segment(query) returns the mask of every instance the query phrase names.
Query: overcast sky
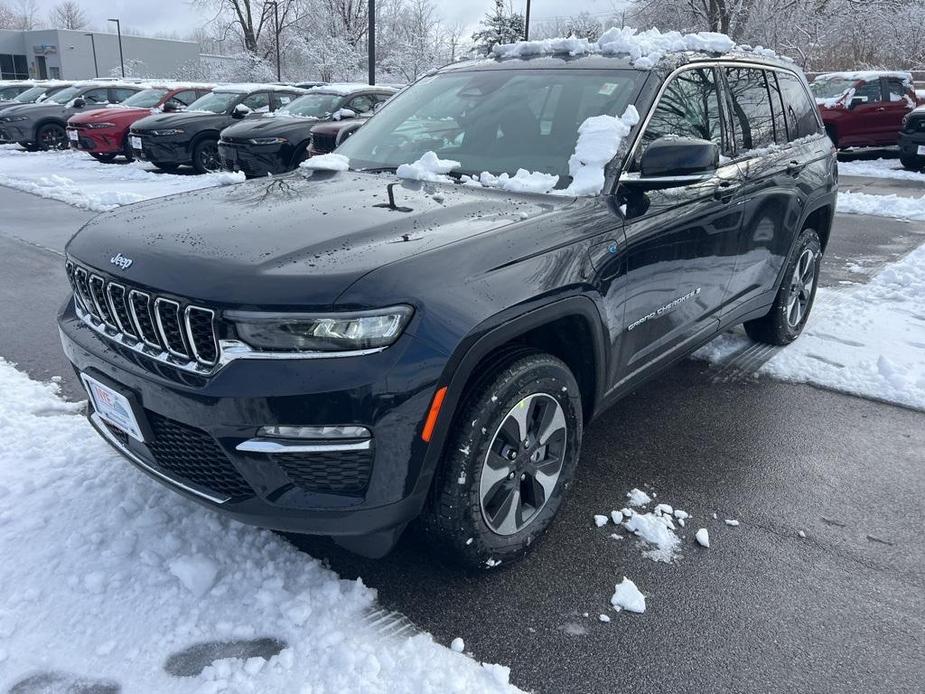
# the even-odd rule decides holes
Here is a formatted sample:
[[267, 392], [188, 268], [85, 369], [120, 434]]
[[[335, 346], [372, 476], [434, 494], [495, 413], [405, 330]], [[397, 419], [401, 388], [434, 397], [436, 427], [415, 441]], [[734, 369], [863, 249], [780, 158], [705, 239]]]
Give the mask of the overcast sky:
[[[184, 37], [196, 27], [206, 23], [211, 16], [209, 12], [196, 7], [188, 0], [78, 0], [87, 14], [94, 29], [104, 31], [115, 26], [106, 22], [109, 17], [118, 17], [124, 26], [133, 28], [145, 34], [175, 32]], [[558, 16], [565, 16], [585, 11], [595, 15], [606, 16], [613, 7], [624, 4], [624, 0], [532, 0], [531, 22]], [[446, 23], [452, 24], [457, 22], [474, 27], [485, 13], [494, 7], [494, 0], [433, 0]], [[59, 0], [38, 0], [41, 19], [46, 22], [50, 10]], [[512, 0], [513, 8], [522, 12], [527, 0]], [[9, 4], [15, 7], [15, 0], [10, 0]]]

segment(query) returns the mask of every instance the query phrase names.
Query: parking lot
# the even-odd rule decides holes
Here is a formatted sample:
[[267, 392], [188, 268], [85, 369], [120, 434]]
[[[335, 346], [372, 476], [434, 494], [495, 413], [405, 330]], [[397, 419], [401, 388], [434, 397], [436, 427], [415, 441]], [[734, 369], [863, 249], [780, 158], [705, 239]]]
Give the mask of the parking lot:
[[[377, 561], [360, 559], [321, 539], [292, 538], [308, 568], [311, 556], [323, 560], [343, 579], [359, 578], [378, 593], [370, 628], [406, 634], [420, 628], [445, 645], [458, 636], [477, 660], [510, 666], [513, 685], [536, 692], [665, 691], [919, 691], [925, 652], [920, 636], [925, 614], [925, 545], [915, 523], [925, 489], [925, 417], [920, 406], [846, 394], [836, 385], [787, 382], [761, 371], [778, 353], [735, 349], [682, 362], [623, 401], [587, 430], [577, 480], [560, 519], [527, 562], [480, 575], [465, 574], [433, 557], [412, 529], [391, 556]], [[60, 349], [53, 315], [69, 292], [62, 268], [64, 243], [93, 213], [78, 199], [44, 198], [0, 185], [0, 314], [0, 356], [37, 381], [57, 381], [67, 401], [83, 401], [84, 394]], [[821, 286], [835, 291], [827, 301], [838, 302], [839, 292], [857, 291], [925, 243], [925, 221], [870, 214], [838, 214], [823, 268]], [[645, 558], [636, 540], [611, 524], [598, 528], [593, 516], [622, 508], [633, 487], [692, 515], [678, 533], [683, 542], [679, 557], [669, 564]], [[844, 173], [881, 157], [882, 153], [844, 156], [841, 190], [922, 205], [925, 181], [885, 174], [857, 177]], [[648, 598], [646, 614], [617, 613], [609, 609], [610, 595], [623, 576], [630, 577]], [[145, 494], [157, 487], [113, 455], [104, 455], [105, 475]], [[38, 659], [47, 671], [92, 675], [69, 657], [58, 660], [53, 646]], [[155, 663], [187, 643], [202, 640], [208, 630], [172, 631], [169, 650], [151, 656]], [[292, 641], [279, 623], [250, 624], [252, 636]], [[110, 646], [113, 660], [126, 648], [158, 648], [136, 630], [134, 642]], [[198, 523], [212, 514], [178, 500], [174, 504]], [[907, 321], [925, 345], [925, 319], [919, 312]], [[250, 544], [258, 531], [235, 525], [234, 539]], [[692, 539], [696, 528], [709, 529], [710, 549], [698, 546]], [[209, 554], [207, 534], [193, 539], [195, 552]], [[103, 635], [73, 631], [73, 624], [64, 630], [97, 644]], [[64, 554], [54, 571], [65, 571], [72, 561]], [[179, 524], [165, 529], [188, 543]], [[35, 157], [69, 157], [76, 153], [45, 153]], [[89, 615], [90, 629], [107, 623]], [[15, 501], [3, 517], [14, 522]], [[108, 662], [102, 646], [96, 660]]]

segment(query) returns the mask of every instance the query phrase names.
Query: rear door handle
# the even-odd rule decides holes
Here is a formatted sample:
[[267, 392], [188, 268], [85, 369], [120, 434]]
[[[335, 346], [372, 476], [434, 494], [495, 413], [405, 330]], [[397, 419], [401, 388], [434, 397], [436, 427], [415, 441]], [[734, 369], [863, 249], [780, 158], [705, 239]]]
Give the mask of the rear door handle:
[[714, 190], [713, 195], [715, 200], [727, 203], [732, 199], [741, 186], [741, 183], [733, 182], [728, 180], [720, 182]]

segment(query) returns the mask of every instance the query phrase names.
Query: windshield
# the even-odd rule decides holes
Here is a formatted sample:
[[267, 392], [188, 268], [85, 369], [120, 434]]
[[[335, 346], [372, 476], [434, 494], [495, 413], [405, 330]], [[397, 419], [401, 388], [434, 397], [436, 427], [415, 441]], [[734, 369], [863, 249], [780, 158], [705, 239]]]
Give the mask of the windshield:
[[444, 73], [423, 79], [393, 99], [338, 149], [338, 153], [348, 157], [353, 169], [391, 168], [417, 160], [430, 149], [441, 158], [461, 162], [461, 167], [453, 172], [477, 175], [483, 172], [516, 174], [518, 168], [560, 176], [559, 188], [570, 183], [568, 161], [575, 149], [579, 126], [589, 117], [605, 114], [619, 117], [634, 100], [647, 73], [640, 70], [546, 70], [531, 69]]
[[310, 94], [299, 97], [277, 111], [278, 115], [323, 119], [333, 113], [342, 97], [328, 94]]
[[837, 78], [821, 79], [817, 78], [810, 86], [811, 91], [816, 98], [832, 98], [837, 97], [845, 93], [855, 85], [856, 80]]
[[223, 113], [227, 111], [231, 104], [235, 103], [243, 94], [236, 92], [211, 92], [196, 100], [188, 107], [187, 111], [205, 111], [215, 113]]
[[36, 86], [29, 89], [16, 96], [14, 100], [21, 103], [32, 103], [47, 90], [47, 87]]
[[20, 88], [18, 86], [12, 85], [14, 86], [0, 87], [0, 100], [8, 100], [13, 99], [20, 92]]
[[65, 104], [74, 98], [80, 93], [82, 88], [74, 86], [63, 89], [49, 98], [48, 101], [60, 104]]
[[167, 94], [168, 90], [152, 88], [143, 90], [122, 101], [120, 105], [125, 107], [146, 108], [152, 108], [158, 105], [164, 96]]

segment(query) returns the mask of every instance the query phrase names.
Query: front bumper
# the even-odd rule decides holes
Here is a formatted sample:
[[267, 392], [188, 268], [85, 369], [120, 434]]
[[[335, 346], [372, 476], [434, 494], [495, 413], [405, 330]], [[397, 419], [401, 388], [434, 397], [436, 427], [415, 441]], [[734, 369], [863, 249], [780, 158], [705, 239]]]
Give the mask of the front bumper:
[[919, 154], [918, 147], [925, 147], [925, 130], [910, 133], [904, 131], [900, 133], [899, 140], [900, 155], [913, 156], [920, 156], [925, 158], [925, 155]]
[[223, 169], [229, 171], [243, 171], [247, 177], [256, 177], [284, 173], [289, 170], [287, 163], [289, 159], [284, 149], [290, 149], [282, 144], [266, 145], [246, 145], [235, 143], [230, 143], [220, 140], [218, 144], [218, 149]]
[[[143, 444], [120, 433], [91, 413], [91, 422], [100, 434], [136, 466], [177, 492], [246, 523], [290, 532], [338, 536], [365, 536], [401, 527], [419, 513], [428, 492], [430, 476], [422, 473], [426, 446], [419, 437], [435, 382], [447, 360], [430, 347], [407, 334], [387, 350], [365, 356], [328, 359], [234, 360], [197, 385], [172, 380], [167, 367], [149, 371], [144, 359], [132, 358], [99, 335], [79, 317], [71, 299], [58, 316], [63, 348], [74, 368], [128, 395], [147, 434]], [[281, 454], [238, 450], [239, 445], [256, 437], [260, 426], [275, 425], [365, 425], [373, 434], [368, 449], [301, 454]]]
[[[67, 129], [69, 146], [73, 149], [101, 154], [117, 154], [122, 152], [125, 134], [124, 130], [117, 128], [101, 129], [95, 130], [84, 128], [76, 128], [68, 125]], [[73, 139], [72, 133], [76, 133], [77, 139]]]
[[131, 145], [133, 156], [137, 159], [158, 164], [182, 165], [191, 163], [191, 158], [188, 149], [188, 142], [175, 136], [155, 137], [147, 134], [132, 131], [129, 136], [141, 139], [142, 148]]
[[27, 142], [33, 140], [33, 128], [29, 125], [22, 123], [2, 123], [0, 126], [0, 143], [6, 143]]

